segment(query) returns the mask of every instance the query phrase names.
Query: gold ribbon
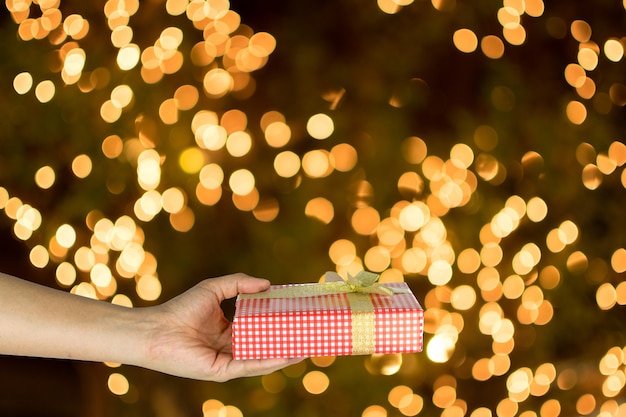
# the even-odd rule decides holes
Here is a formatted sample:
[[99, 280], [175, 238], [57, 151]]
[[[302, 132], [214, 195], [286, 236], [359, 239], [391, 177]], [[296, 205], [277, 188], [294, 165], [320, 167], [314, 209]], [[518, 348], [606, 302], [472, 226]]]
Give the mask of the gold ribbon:
[[407, 293], [407, 289], [387, 287], [376, 282], [380, 276], [371, 272], [361, 271], [355, 276], [348, 275], [348, 280], [344, 281], [337, 273], [329, 272], [325, 273], [325, 282], [314, 284], [301, 284], [278, 288], [263, 292], [251, 294], [239, 294], [240, 299], [298, 298], [302, 297], [319, 296], [341, 293], [346, 293], [351, 312], [352, 336], [352, 353], [355, 355], [375, 353], [375, 324], [374, 307], [371, 300], [370, 294], [392, 295], [396, 293]]
[[344, 281], [336, 272], [326, 272], [324, 282], [311, 284], [298, 284], [270, 290], [258, 293], [248, 294], [240, 294], [239, 299], [258, 299], [281, 298], [295, 298], [311, 296], [317, 296], [344, 293], [378, 294], [390, 296], [396, 293], [408, 293], [407, 289], [388, 287], [376, 282], [380, 275], [365, 271], [361, 271], [355, 276], [348, 274], [348, 280]]

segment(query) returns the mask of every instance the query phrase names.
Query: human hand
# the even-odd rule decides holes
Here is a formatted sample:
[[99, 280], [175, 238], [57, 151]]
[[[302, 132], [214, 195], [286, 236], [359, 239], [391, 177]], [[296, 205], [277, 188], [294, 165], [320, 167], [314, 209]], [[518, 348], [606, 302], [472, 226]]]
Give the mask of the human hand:
[[267, 374], [300, 361], [299, 359], [233, 360], [231, 349], [231, 324], [225, 317], [220, 304], [223, 300], [235, 297], [238, 293], [254, 293], [266, 290], [270, 284], [267, 280], [251, 277], [244, 274], [233, 274], [203, 281], [179, 296], [159, 306], [143, 309], [142, 313], [146, 320], [154, 324], [148, 344], [148, 356], [147, 363], [141, 365], [147, 368], [174, 375], [188, 378], [221, 382], [240, 377]]

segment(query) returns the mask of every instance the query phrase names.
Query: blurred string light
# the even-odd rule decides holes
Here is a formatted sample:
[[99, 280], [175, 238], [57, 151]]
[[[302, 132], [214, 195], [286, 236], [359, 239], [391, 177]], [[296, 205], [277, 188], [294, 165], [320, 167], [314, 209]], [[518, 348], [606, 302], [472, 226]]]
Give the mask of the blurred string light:
[[[245, 100], [255, 92], [253, 72], [264, 67], [277, 44], [273, 36], [244, 26], [227, 1], [167, 0], [164, 6], [169, 15], [188, 20], [203, 38], [185, 49], [186, 34], [177, 26], [164, 27], [154, 41], [142, 49], [135, 41], [131, 18], [139, 9], [139, 1], [106, 1], [103, 12], [111, 45], [116, 51], [115, 67], [90, 68], [90, 51], [80, 44], [95, 26], [79, 14], [62, 15], [59, 1], [8, 0], [6, 4], [22, 41], [49, 40], [56, 57], [49, 76], [23, 71], [13, 77], [13, 90], [20, 96], [31, 94], [42, 104], [54, 100], [60, 87], [75, 85], [83, 94], [105, 88], [109, 96], [100, 106], [100, 119], [111, 126], [125, 117], [134, 117], [137, 125], [157, 123], [172, 127], [187, 119], [195, 144], [169, 156], [157, 147], [149, 129], [140, 128], [135, 138], [114, 133], [101, 140], [101, 152], [106, 158], [133, 164], [139, 193], [129, 213], [111, 219], [95, 209], [86, 215], [84, 224], [46, 224], [40, 211], [0, 186], [0, 207], [12, 222], [15, 237], [26, 242], [44, 227], [47, 241], [31, 242], [30, 261], [38, 269], [55, 262], [57, 283], [78, 294], [132, 307], [131, 298], [117, 292], [120, 281], [134, 281], [137, 295], [145, 301], [159, 300], [161, 290], [156, 258], [143, 247], [145, 236], [141, 225], [164, 213], [175, 230], [186, 232], [194, 228], [195, 217], [192, 200], [211, 207], [228, 195], [238, 210], [251, 212], [260, 222], [272, 222], [281, 210], [277, 200], [259, 191], [257, 173], [245, 167], [232, 168], [223, 158], [240, 162], [263, 145], [272, 150], [272, 167], [278, 178], [312, 181], [355, 169], [360, 159], [356, 148], [345, 142], [322, 148], [325, 140], [335, 137], [332, 112], [312, 114], [304, 123], [313, 148], [300, 154], [289, 146], [295, 142], [299, 125], [275, 110], [265, 112], [258, 123], [241, 110], [213, 111], [200, 104], [205, 100], [216, 100], [229, 95]], [[368, 203], [376, 190], [364, 179], [356, 183], [354, 204], [347, 213], [353, 232], [372, 243], [360, 254], [353, 240], [344, 237], [331, 243], [328, 253], [340, 274], [354, 273], [364, 268], [381, 273], [381, 281], [426, 280], [431, 288], [424, 296], [427, 360], [441, 364], [448, 363], [463, 346], [463, 332], [486, 338], [491, 349], [478, 358], [463, 357], [473, 383], [497, 380], [507, 392], [494, 410], [481, 406], [471, 409], [460, 395], [463, 380], [447, 373], [433, 379], [430, 397], [404, 384], [391, 387], [387, 404], [368, 405], [361, 416], [419, 415], [428, 404], [440, 409], [441, 417], [470, 416], [477, 417], [558, 417], [564, 405], [555, 391], [571, 391], [579, 382], [574, 367], [558, 367], [553, 362], [526, 366], [511, 360], [524, 326], [545, 326], [555, 318], [549, 292], [559, 286], [565, 270], [549, 262], [549, 254], [565, 254], [567, 272], [577, 274], [589, 268], [589, 257], [575, 247], [583, 232], [573, 219], [561, 219], [545, 234], [545, 241], [508, 245], [506, 239], [525, 224], [546, 222], [550, 211], [549, 202], [539, 196], [511, 195], [479, 229], [480, 246], [456, 248], [446, 222], [446, 214], [469, 205], [483, 187], [501, 185], [510, 173], [493, 152], [500, 142], [496, 128], [484, 124], [473, 131], [473, 141], [455, 144], [445, 156], [431, 154], [426, 140], [413, 135], [401, 143], [402, 158], [412, 167], [393, 179], [400, 199], [390, 206], [378, 210]], [[564, 23], [578, 48], [563, 71], [563, 80], [577, 97], [563, 104], [563, 116], [574, 126], [584, 125], [592, 112], [606, 114], [615, 106], [626, 105], [626, 86], [618, 80], [605, 87], [600, 69], [624, 60], [624, 36], [618, 33], [595, 40], [592, 26], [582, 19]], [[480, 54], [491, 61], [506, 58], [508, 50], [526, 43], [525, 20], [544, 16], [543, 0], [505, 0], [493, 15], [502, 32], [481, 34], [478, 28], [459, 28], [449, 35], [451, 44], [462, 54]], [[626, 382], [626, 347], [613, 346], [597, 361], [602, 383], [596, 388], [578, 387], [574, 411], [583, 415], [619, 416], [626, 414], [626, 406], [619, 396]], [[600, 190], [604, 182], [617, 176], [626, 189], [626, 146], [617, 138], [606, 149], [582, 142], [575, 148], [582, 186], [591, 191]], [[322, 395], [334, 385], [326, 369], [334, 358], [313, 358], [313, 371], [306, 362], [260, 379], [264, 392], [274, 394], [285, 391], [288, 378], [298, 378], [307, 394]], [[132, 112], [140, 88], [161, 82], [166, 75], [186, 72], [191, 64], [201, 72], [201, 79], [188, 78], [160, 103], [154, 119]], [[365, 367], [371, 374], [392, 375], [408, 370], [420, 371], [408, 356], [373, 357], [366, 358]], [[597, 307], [604, 311], [626, 305], [626, 284], [608, 280], [596, 286]], [[304, 215], [328, 225], [340, 214], [330, 198], [315, 195], [305, 204]], [[169, 185], [164, 166], [172, 162], [195, 180], [195, 195], [189, 195], [182, 186]], [[210, 398], [202, 405], [203, 416], [242, 416], [241, 409]], [[90, 177], [95, 156], [82, 154], [74, 156], [71, 168], [76, 180]], [[34, 184], [44, 191], [54, 186], [59, 172], [50, 164], [36, 170]], [[626, 272], [626, 249], [616, 247], [605, 264], [615, 275]], [[132, 384], [118, 371], [108, 378], [108, 389], [118, 396], [128, 395]], [[413, 1], [377, 0], [381, 12], [396, 14]], [[518, 161], [523, 170], [544, 165], [543, 156], [531, 150]], [[110, 85], [117, 72], [137, 71], [142, 83]], [[446, 13], [457, 9], [455, 0], [431, 0], [435, 9]], [[531, 397], [541, 399], [539, 409], [521, 411]], [[330, 106], [331, 112], [344, 93], [336, 93]], [[491, 94], [495, 105], [507, 106], [497, 99], [500, 89]], [[255, 137], [251, 124], [260, 126], [261, 136]], [[108, 190], [115, 195], [118, 189], [109, 184]], [[548, 32], [555, 23], [547, 19]], [[503, 306], [510, 301], [512, 312]]]

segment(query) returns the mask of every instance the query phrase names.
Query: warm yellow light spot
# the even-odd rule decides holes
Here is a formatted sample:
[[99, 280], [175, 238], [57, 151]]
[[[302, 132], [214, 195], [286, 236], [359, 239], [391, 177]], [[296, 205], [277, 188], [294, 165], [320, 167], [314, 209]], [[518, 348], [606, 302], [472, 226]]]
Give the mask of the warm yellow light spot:
[[505, 49], [503, 41], [498, 37], [494, 35], [488, 35], [483, 37], [480, 44], [481, 49], [484, 55], [492, 59], [498, 59], [502, 57]]
[[433, 336], [427, 344], [426, 352], [429, 359], [436, 363], [444, 363], [448, 361], [454, 352], [456, 340], [447, 333], [440, 333]]
[[37, 84], [35, 91], [35, 95], [38, 101], [42, 103], [46, 103], [50, 101], [54, 97], [56, 90], [55, 86], [53, 82], [49, 80], [44, 80]]
[[178, 188], [174, 187], [166, 190], [161, 194], [162, 204], [163, 210], [169, 213], [176, 213], [182, 210], [186, 203], [186, 197], [182, 190]]
[[400, 224], [404, 230], [411, 232], [417, 231], [419, 229], [430, 219], [430, 211], [427, 205], [420, 201], [419, 201], [406, 205], [401, 211], [399, 217]]
[[224, 179], [224, 173], [220, 165], [213, 163], [205, 166], [200, 170], [199, 177], [201, 183], [205, 188], [210, 189], [215, 189], [219, 188], [222, 184]]
[[49, 166], [45, 166], [38, 169], [35, 174], [35, 182], [37, 186], [43, 189], [49, 189], [54, 184], [56, 177], [54, 170]]
[[422, 162], [422, 172], [426, 178], [432, 181], [437, 181], [442, 180], [445, 173], [445, 163], [441, 158], [437, 156], [432, 155], [425, 158]]
[[424, 181], [419, 174], [413, 171], [409, 171], [402, 174], [398, 180], [398, 190], [404, 195], [408, 197], [419, 195], [424, 191]]
[[263, 222], [270, 222], [276, 219], [280, 211], [280, 207], [278, 201], [274, 198], [266, 198], [266, 199], [259, 201], [259, 203], [253, 210], [253, 214], [256, 219]]
[[576, 20], [571, 23], [570, 30], [573, 38], [577, 40], [578, 42], [583, 43], [587, 42], [591, 39], [592, 31], [591, 26], [586, 22], [582, 20]]
[[619, 62], [623, 58], [624, 54], [624, 46], [619, 40], [615, 39], [610, 39], [605, 42], [604, 47], [604, 54], [610, 61], [615, 62]]
[[135, 44], [129, 43], [120, 49], [118, 53], [116, 62], [119, 68], [124, 71], [127, 71], [135, 67], [138, 63], [140, 59], [140, 51], [139, 46]]
[[111, 100], [106, 100], [102, 105], [100, 109], [100, 115], [103, 120], [108, 123], [113, 123], [119, 119], [122, 113], [122, 109], [116, 106]]
[[230, 155], [234, 157], [240, 157], [244, 156], [248, 154], [252, 147], [252, 139], [250, 135], [246, 132], [242, 131], [236, 131], [229, 135], [226, 142], [226, 148]]
[[620, 167], [626, 164], [626, 146], [623, 142], [615, 141], [610, 144], [608, 151], [609, 158], [613, 161]]
[[291, 130], [289, 126], [282, 121], [274, 121], [267, 126], [264, 130], [265, 140], [271, 147], [278, 148], [282, 147], [288, 144], [291, 137]]
[[596, 87], [595, 83], [592, 78], [586, 77], [583, 82], [582, 86], [576, 88], [576, 90], [578, 94], [581, 98], [588, 99], [592, 99], [596, 92]]
[[156, 276], [152, 275], [143, 275], [138, 279], [136, 286], [136, 290], [139, 297], [144, 300], [149, 301], [154, 301], [158, 299], [161, 294], [162, 287], [160, 281]]
[[583, 394], [576, 402], [576, 411], [581, 415], [588, 415], [592, 413], [596, 407], [596, 401], [595, 397], [591, 394]]
[[213, 124], [206, 124], [197, 130], [196, 135], [197, 141], [200, 146], [209, 150], [213, 150], [213, 151], [221, 149], [226, 143], [227, 139], [227, 132], [225, 128], [221, 126]]
[[316, 139], [322, 140], [327, 138], [333, 133], [334, 129], [334, 124], [332, 119], [327, 115], [322, 113], [318, 113], [310, 117], [307, 123], [306, 129], [310, 136]]
[[497, 160], [493, 156], [489, 154], [482, 153], [477, 156], [475, 163], [476, 172], [483, 180], [488, 181], [493, 180], [498, 175], [499, 169], [499, 165]]
[[308, 201], [305, 208], [305, 216], [316, 219], [325, 224], [329, 224], [334, 217], [334, 208], [332, 203], [328, 200], [319, 196], [318, 198], [314, 198]]
[[452, 270], [451, 265], [447, 262], [443, 260], [435, 260], [431, 265], [428, 270], [428, 280], [434, 285], [445, 285], [451, 280], [452, 276]]
[[112, 373], [109, 377], [107, 381], [107, 385], [109, 389], [113, 394], [121, 396], [127, 394], [130, 388], [129, 382], [125, 376], [119, 373]]
[[481, 261], [480, 258], [480, 254], [475, 249], [471, 248], [467, 248], [460, 252], [457, 259], [457, 266], [462, 273], [469, 274], [476, 272], [480, 266]]
[[352, 263], [356, 257], [356, 248], [353, 242], [345, 239], [341, 239], [332, 243], [329, 249], [329, 257], [336, 265], [341, 266], [346, 266]]
[[225, 70], [220, 68], [214, 68], [206, 73], [203, 80], [203, 85], [205, 93], [211, 98], [218, 98], [222, 97], [232, 90], [234, 83], [232, 76]]
[[399, 407], [399, 411], [405, 416], [414, 416], [419, 414], [422, 410], [424, 405], [424, 401], [422, 397], [417, 394], [412, 394], [406, 398], [402, 401], [402, 405]]
[[143, 221], [147, 221], [151, 220], [154, 216], [160, 212], [162, 208], [161, 203], [161, 194], [154, 190], [149, 190], [142, 195], [137, 201], [134, 208], [135, 213], [139, 219]]
[[88, 21], [81, 16], [77, 14], [72, 14], [67, 16], [63, 24], [63, 28], [67, 35], [75, 39], [81, 39], [87, 34], [89, 29], [89, 25]]
[[175, 98], [174, 100], [173, 98], [167, 99], [162, 102], [159, 107], [158, 114], [159, 112], [159, 117], [164, 124], [168, 125], [172, 125], [178, 122], [178, 110]]
[[409, 387], [405, 385], [398, 385], [391, 389], [388, 395], [388, 401], [393, 407], [400, 408], [405, 405], [409, 403], [413, 394], [413, 390]]
[[289, 178], [295, 176], [299, 172], [301, 165], [299, 156], [295, 153], [291, 151], [285, 151], [280, 153], [275, 157], [274, 162], [274, 169], [278, 175], [285, 178]]
[[364, 257], [364, 261], [366, 268], [372, 271], [377, 272], [381, 272], [390, 266], [391, 258], [389, 250], [384, 247], [380, 246], [374, 246], [368, 249]]
[[95, 285], [99, 287], [107, 287], [110, 283], [113, 278], [111, 271], [107, 265], [102, 263], [96, 263], [93, 267], [90, 272], [90, 276], [91, 282]]
[[583, 185], [587, 188], [591, 190], [595, 190], [602, 184], [603, 180], [603, 176], [601, 171], [596, 165], [592, 164], [588, 164], [583, 168], [582, 175], [582, 179]]
[[586, 78], [586, 74], [585, 69], [581, 66], [577, 64], [572, 64], [567, 65], [565, 69], [564, 74], [566, 80], [568, 84], [575, 88], [579, 88], [583, 86]]
[[566, 107], [566, 115], [569, 121], [574, 124], [578, 125], [582, 124], [585, 120], [587, 116], [587, 110], [583, 103], [576, 101], [570, 101]]
[[393, 0], [377, 0], [377, 4], [380, 10], [388, 14], [394, 14], [398, 12], [402, 7], [399, 5], [397, 1]]
[[330, 380], [326, 374], [320, 371], [311, 371], [304, 375], [302, 380], [302, 384], [308, 393], [316, 395], [321, 394], [327, 390], [330, 384]]
[[82, 154], [74, 158], [71, 165], [73, 173], [79, 178], [85, 178], [91, 173], [92, 167], [92, 162], [90, 157], [84, 154]]
[[[195, 215], [193, 211], [190, 207], [184, 207], [180, 211], [170, 214], [170, 223], [173, 229], [180, 232], [187, 232], [192, 229], [195, 223]], [[232, 197], [235, 198], [235, 195]]]
[[315, 178], [321, 178], [330, 175], [333, 169], [329, 159], [330, 153], [325, 150], [320, 149], [318, 150], [313, 150], [305, 153], [302, 159], [302, 167], [305, 174], [310, 177]]
[[160, 182], [161, 176], [161, 170], [160, 166], [161, 162], [161, 155], [153, 149], [146, 149], [140, 153], [138, 158], [137, 177], [138, 182], [142, 189], [148, 191], [156, 188]]
[[60, 246], [64, 248], [69, 248], [73, 246], [76, 241], [76, 231], [70, 224], [65, 224], [60, 226], [57, 230], [55, 235], [56, 239]]
[[539, 17], [543, 14], [544, 10], [544, 5], [543, 0], [525, 0], [525, 13], [532, 17]]
[[243, 111], [236, 109], [232, 109], [223, 113], [223, 114], [220, 120], [220, 125], [226, 130], [229, 135], [236, 132], [241, 131], [245, 131], [247, 127], [247, 115]]
[[511, 28], [519, 26], [520, 22], [520, 13], [516, 8], [506, 6], [499, 9], [497, 13], [497, 18], [500, 24], [505, 28]]
[[120, 156], [123, 150], [123, 141], [119, 136], [115, 135], [111, 135], [104, 139], [102, 143], [101, 148], [103, 153], [107, 158], [112, 159], [116, 158]]
[[611, 266], [616, 273], [621, 273], [626, 272], [626, 249], [620, 248], [613, 252], [611, 259]]
[[338, 171], [343, 172], [347, 172], [353, 169], [357, 163], [358, 157], [356, 149], [352, 146], [346, 143], [342, 143], [334, 146], [330, 152], [330, 160], [333, 167]]
[[179, 157], [179, 164], [182, 170], [189, 174], [195, 174], [200, 172], [203, 167], [205, 162], [205, 158], [204, 154], [201, 149], [195, 147], [190, 147], [184, 150], [181, 153]]
[[67, 75], [71, 77], [75, 76], [79, 76], [82, 72], [84, 67], [86, 56], [85, 51], [80, 48], [75, 48], [68, 52], [65, 58], [62, 71]]
[[195, 86], [191, 85], [182, 85], [175, 90], [174, 97], [176, 107], [180, 110], [189, 110], [196, 106], [199, 99], [199, 94], [198, 90]]
[[197, 198], [199, 202], [205, 205], [212, 206], [216, 204], [221, 199], [222, 195], [222, 190], [221, 186], [214, 188], [207, 188], [201, 183], [199, 183], [196, 188], [195, 193]]
[[250, 193], [253, 189], [255, 185], [255, 179], [253, 174], [249, 170], [245, 169], [240, 169], [235, 171], [230, 175], [229, 180], [229, 185], [233, 193], [241, 195], [246, 195]]
[[274, 50], [276, 46], [276, 41], [274, 37], [269, 33], [265, 32], [258, 32], [251, 36], [249, 42], [249, 50], [251, 54], [260, 57], [266, 57], [271, 54]]
[[468, 310], [473, 307], [477, 299], [475, 290], [471, 286], [467, 285], [462, 285], [455, 288], [452, 292], [450, 300], [452, 307], [456, 309], [461, 311]]
[[387, 417], [387, 412], [385, 408], [381, 406], [377, 405], [373, 405], [366, 407], [363, 411], [360, 417]]
[[581, 48], [578, 53], [577, 58], [578, 62], [582, 68], [588, 71], [593, 71], [597, 67], [598, 63], [598, 56], [595, 51], [589, 48]]
[[50, 259], [48, 251], [44, 246], [40, 245], [35, 245], [31, 250], [29, 254], [29, 259], [32, 265], [38, 268], [44, 268], [48, 263]]
[[567, 258], [566, 265], [568, 270], [573, 273], [581, 273], [587, 270], [588, 266], [588, 261], [587, 257], [583, 252], [579, 251], [575, 251]]
[[380, 216], [377, 210], [370, 206], [365, 206], [356, 209], [352, 216], [351, 220], [351, 224], [353, 228], [358, 234], [365, 235], [370, 235], [375, 232], [377, 227], [380, 222]]
[[610, 309], [616, 305], [617, 299], [617, 293], [615, 288], [612, 284], [608, 283], [604, 283], [597, 289], [596, 294], [596, 300], [597, 304], [602, 310], [606, 310]]
[[68, 287], [72, 286], [75, 282], [77, 273], [74, 267], [71, 263], [67, 262], [62, 262], [57, 266], [55, 275], [57, 283], [59, 283], [61, 286]]
[[455, 166], [467, 169], [472, 163], [474, 159], [474, 155], [473, 151], [470, 146], [463, 143], [457, 143], [451, 148], [450, 155], [450, 159]]
[[18, 94], [23, 95], [29, 92], [33, 85], [33, 79], [31, 74], [27, 72], [23, 72], [16, 75], [14, 79], [13, 84], [14, 89]]
[[507, 26], [503, 28], [503, 36], [508, 43], [512, 45], [521, 45], [525, 42], [526, 38], [526, 31], [523, 26], [519, 24], [515, 26]]
[[85, 272], [90, 271], [95, 264], [96, 260], [94, 251], [86, 247], [81, 247], [76, 250], [74, 257], [74, 262], [76, 266], [80, 271]]
[[159, 37], [158, 42], [163, 49], [170, 50], [176, 49], [181, 43], [183, 39], [183, 32], [180, 28], [176, 27], [168, 27], [162, 31]]
[[120, 254], [116, 266], [117, 272], [123, 277], [128, 278], [132, 278], [135, 276], [146, 259], [146, 254], [143, 248], [139, 243], [132, 242], [126, 245]]
[[404, 159], [408, 162], [412, 164], [420, 164], [426, 158], [427, 154], [427, 146], [425, 142], [421, 138], [417, 137], [409, 137], [402, 142], [401, 148]]
[[498, 265], [501, 261], [503, 257], [503, 253], [502, 249], [500, 245], [494, 242], [488, 242], [481, 248], [480, 255], [481, 261], [485, 266], [490, 267], [494, 267]]
[[469, 29], [463, 28], [465, 29], [460, 29], [454, 32], [453, 37], [453, 42], [456, 48], [460, 51], [465, 53], [469, 53], [473, 52], [477, 49], [478, 45], [478, 39], [474, 32]]
[[111, 35], [111, 42], [114, 47], [120, 48], [126, 45], [131, 42], [133, 35], [133, 31], [131, 27], [124, 25], [116, 27], [112, 30]]
[[608, 176], [614, 172], [617, 167], [617, 165], [615, 161], [611, 159], [608, 155], [600, 153], [598, 154], [596, 164], [601, 173]]
[[400, 223], [398, 219], [391, 217], [386, 218], [380, 222], [376, 231], [379, 240], [381, 244], [390, 247], [394, 246], [400, 242], [405, 236], [405, 232]]

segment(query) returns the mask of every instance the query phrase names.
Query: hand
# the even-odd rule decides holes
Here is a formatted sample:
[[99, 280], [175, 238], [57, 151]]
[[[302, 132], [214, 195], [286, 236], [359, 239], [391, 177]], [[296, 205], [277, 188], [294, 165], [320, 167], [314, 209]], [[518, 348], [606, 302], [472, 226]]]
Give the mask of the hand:
[[201, 380], [224, 381], [240, 377], [267, 374], [302, 360], [300, 359], [233, 360], [231, 349], [231, 324], [225, 317], [220, 305], [223, 300], [235, 297], [238, 293], [256, 293], [267, 289], [270, 285], [267, 280], [251, 277], [244, 274], [234, 274], [203, 281], [179, 296], [159, 306], [143, 309], [147, 320], [156, 323], [148, 344], [148, 363], [141, 365], [148, 368], [174, 375]]

